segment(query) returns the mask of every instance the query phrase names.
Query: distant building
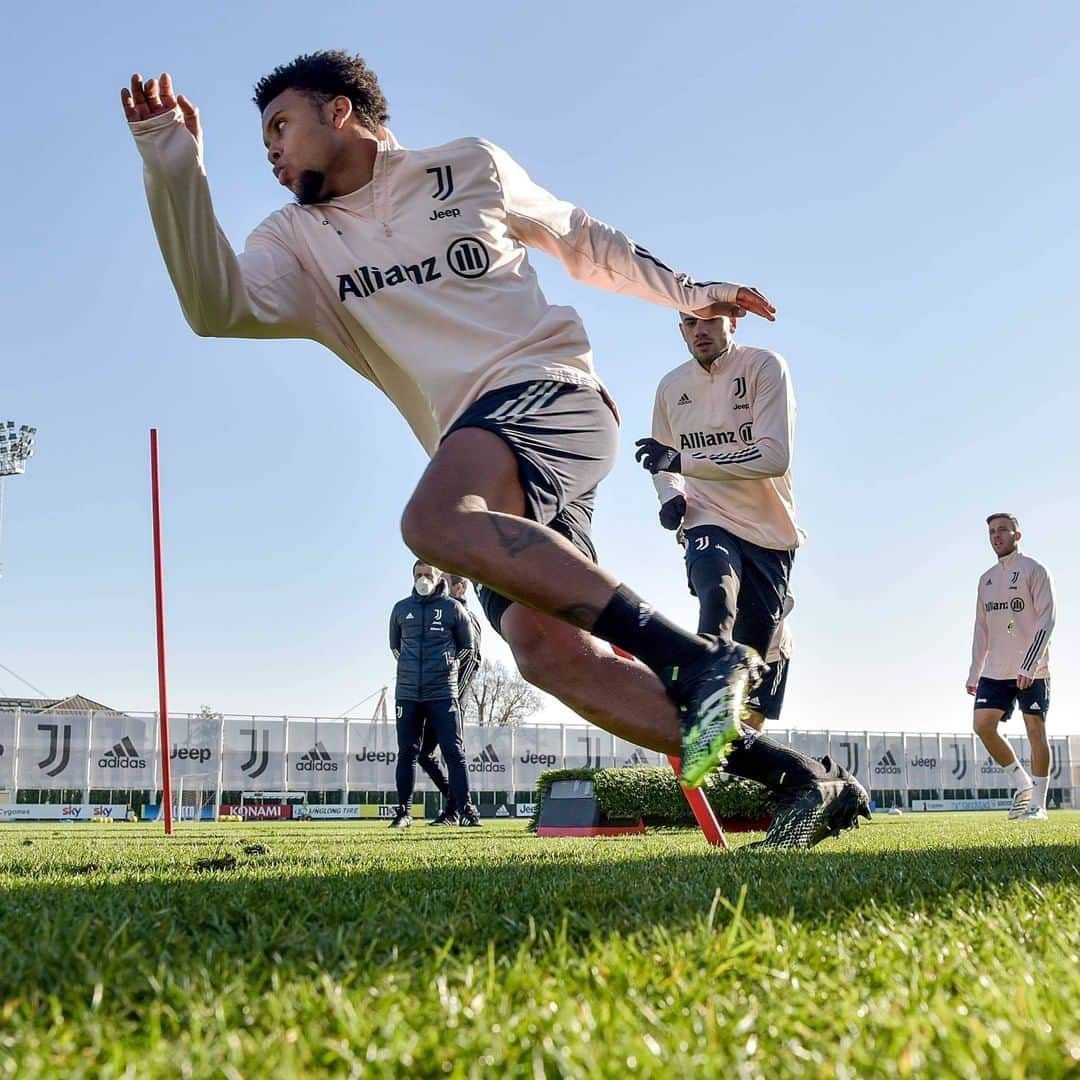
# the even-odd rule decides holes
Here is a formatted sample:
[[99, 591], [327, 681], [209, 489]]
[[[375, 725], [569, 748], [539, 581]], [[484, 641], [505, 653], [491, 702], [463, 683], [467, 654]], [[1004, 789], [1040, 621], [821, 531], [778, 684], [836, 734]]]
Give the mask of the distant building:
[[0, 711], [13, 711], [17, 709], [32, 713], [59, 712], [98, 712], [118, 715], [122, 715], [122, 711], [111, 708], [77, 693], [63, 699], [27, 698], [0, 698]]

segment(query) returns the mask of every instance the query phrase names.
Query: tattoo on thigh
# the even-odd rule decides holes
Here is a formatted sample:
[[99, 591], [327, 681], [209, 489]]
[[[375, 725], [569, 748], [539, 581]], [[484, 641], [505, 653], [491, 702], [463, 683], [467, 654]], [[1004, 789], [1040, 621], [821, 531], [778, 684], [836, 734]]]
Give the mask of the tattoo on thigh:
[[507, 515], [493, 515], [491, 519], [500, 544], [504, 552], [513, 557], [520, 555], [529, 548], [541, 544], [549, 544], [550, 540], [545, 534], [547, 530], [535, 523], [511, 517]]
[[580, 628], [591, 631], [600, 615], [600, 609], [594, 605], [583, 603], [571, 605], [558, 610], [554, 613], [557, 617], [561, 618]]

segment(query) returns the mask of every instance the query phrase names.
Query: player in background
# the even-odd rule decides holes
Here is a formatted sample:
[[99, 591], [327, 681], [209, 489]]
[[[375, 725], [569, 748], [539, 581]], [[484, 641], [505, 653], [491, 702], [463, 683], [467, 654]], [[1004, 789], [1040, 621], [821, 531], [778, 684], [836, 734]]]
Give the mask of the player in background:
[[[777, 353], [735, 342], [736, 319], [727, 317], [705, 320], [683, 312], [679, 320], [680, 332], [692, 358], [661, 378], [655, 396], [651, 438], [638, 440], [637, 457], [652, 475], [660, 504], [659, 521], [664, 528], [682, 530], [689, 589], [699, 600], [698, 632], [748, 646], [764, 658], [781, 620], [795, 551], [805, 537], [796, 520], [790, 472], [796, 407], [787, 364]], [[764, 717], [753, 707], [747, 722], [760, 729]]]
[[[1045, 820], [1051, 758], [1045, 725], [1050, 702], [1049, 644], [1056, 620], [1052, 578], [1044, 566], [1018, 549], [1022, 535], [1016, 516], [997, 512], [986, 519], [991, 544], [998, 561], [979, 577], [971, 663], [965, 690], [974, 697], [974, 729], [1013, 787], [1014, 797], [1007, 819]], [[1027, 773], [1007, 741], [998, 732], [998, 724], [1011, 715], [1017, 702], [1023, 716], [1031, 749], [1032, 776]]]

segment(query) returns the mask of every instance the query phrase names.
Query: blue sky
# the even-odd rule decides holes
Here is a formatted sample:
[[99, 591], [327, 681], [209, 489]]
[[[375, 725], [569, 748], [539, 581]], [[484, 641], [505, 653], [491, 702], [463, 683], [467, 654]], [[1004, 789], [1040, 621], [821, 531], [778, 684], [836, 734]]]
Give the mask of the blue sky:
[[[977, 575], [993, 562], [982, 518], [1002, 508], [1021, 517], [1026, 551], [1051, 567], [1058, 589], [1053, 729], [1077, 731], [1077, 449], [1078, 142], [1072, 132], [1080, 89], [1080, 8], [1039, 3], [1021, 19], [1014, 5], [867, 5], [572, 3], [340, 4], [312, 18], [298, 3], [196, 4], [123, 13], [108, 5], [21, 6], [7, 17], [5, 144], [0, 417], [39, 427], [39, 451], [26, 476], [8, 482], [0, 586], [0, 663], [57, 697], [77, 691], [119, 707], [150, 710], [156, 704], [146, 430], [161, 429], [172, 703], [175, 709], [335, 716], [393, 677], [385, 630], [389, 608], [409, 587], [411, 558], [399, 542], [398, 515], [426, 460], [390, 404], [340, 361], [311, 343], [204, 341], [186, 329], [157, 251], [117, 91], [132, 71], [168, 71], [203, 111], [207, 162], [219, 218], [235, 246], [282, 198], [264, 160], [250, 86], [275, 64], [317, 47], [360, 51], [380, 75], [399, 139], [415, 147], [478, 134], [504, 145], [540, 183], [625, 231], [691, 275], [756, 283], [779, 305], [774, 326], [747, 319], [738, 336], [788, 357], [799, 403], [794, 485], [808, 541], [794, 565], [796, 645], [785, 724], [808, 727], [964, 730], [970, 721], [965, 682]], [[599, 498], [595, 537], [605, 565], [686, 624], [697, 620], [674, 542], [656, 523], [653, 486], [632, 460], [633, 439], [647, 432], [656, 381], [685, 357], [672, 312], [578, 286], [547, 256], [533, 256], [550, 300], [578, 307], [624, 419], [622, 453]], [[0, 693], [29, 692], [0, 669]], [[488, 633], [488, 654], [507, 656]]]

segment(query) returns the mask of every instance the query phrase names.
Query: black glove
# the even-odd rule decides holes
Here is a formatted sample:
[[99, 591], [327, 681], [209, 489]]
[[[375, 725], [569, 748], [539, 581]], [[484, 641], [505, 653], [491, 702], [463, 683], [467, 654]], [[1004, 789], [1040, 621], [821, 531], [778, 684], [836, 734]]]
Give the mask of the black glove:
[[661, 506], [659, 513], [659, 520], [662, 527], [668, 530], [677, 530], [681, 524], [686, 512], [686, 501], [684, 496], [676, 495], [664, 502]]
[[642, 464], [645, 469], [654, 475], [659, 472], [681, 473], [681, 456], [679, 452], [651, 438], [638, 439], [635, 445], [638, 447], [634, 458]]

